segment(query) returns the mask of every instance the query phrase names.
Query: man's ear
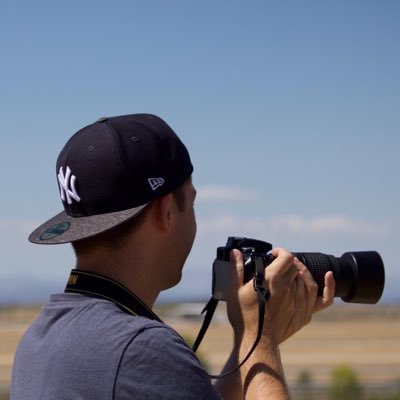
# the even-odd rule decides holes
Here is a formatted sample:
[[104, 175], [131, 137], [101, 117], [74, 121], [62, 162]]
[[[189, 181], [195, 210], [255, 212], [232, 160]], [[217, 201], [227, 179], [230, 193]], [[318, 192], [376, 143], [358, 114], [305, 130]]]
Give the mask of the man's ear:
[[158, 226], [162, 229], [166, 230], [170, 230], [171, 226], [172, 209], [173, 203], [173, 196], [170, 192], [170, 194], [164, 196], [154, 201], [155, 215], [156, 221]]

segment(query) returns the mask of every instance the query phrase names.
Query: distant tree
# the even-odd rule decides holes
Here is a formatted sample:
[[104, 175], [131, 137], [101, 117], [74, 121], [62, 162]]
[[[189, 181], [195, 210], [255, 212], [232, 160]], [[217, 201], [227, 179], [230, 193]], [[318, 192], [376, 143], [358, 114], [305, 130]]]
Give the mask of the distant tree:
[[362, 400], [362, 388], [359, 382], [357, 375], [351, 367], [347, 365], [341, 365], [333, 369], [332, 374], [332, 380], [331, 385], [329, 389], [329, 396], [331, 400]]
[[307, 370], [301, 370], [297, 378], [297, 385], [299, 392], [299, 400], [312, 400], [313, 398], [313, 386], [312, 377], [311, 373]]

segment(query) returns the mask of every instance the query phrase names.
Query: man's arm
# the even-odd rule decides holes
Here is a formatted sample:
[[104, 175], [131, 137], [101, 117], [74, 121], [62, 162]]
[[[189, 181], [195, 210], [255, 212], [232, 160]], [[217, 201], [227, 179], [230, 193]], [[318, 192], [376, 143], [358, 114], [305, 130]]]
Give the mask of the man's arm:
[[[224, 378], [220, 378], [216, 383], [216, 388], [224, 399], [263, 399], [267, 398], [276, 399], [288, 399], [289, 395], [279, 354], [279, 344], [310, 322], [312, 313], [327, 307], [333, 302], [334, 290], [335, 286], [332, 273], [327, 273], [325, 277], [325, 286], [323, 296], [317, 298], [317, 286], [307, 268], [289, 252], [283, 249], [273, 249], [272, 254], [275, 258], [265, 271], [265, 287], [270, 291], [270, 297], [267, 303], [262, 337], [255, 350], [248, 360], [240, 369]], [[234, 249], [231, 254], [232, 271], [227, 301], [228, 317], [234, 332], [234, 346], [230, 357], [222, 372], [232, 370], [245, 358], [253, 344], [257, 335], [258, 323], [258, 300], [252, 282], [243, 283], [244, 266], [242, 253]]]

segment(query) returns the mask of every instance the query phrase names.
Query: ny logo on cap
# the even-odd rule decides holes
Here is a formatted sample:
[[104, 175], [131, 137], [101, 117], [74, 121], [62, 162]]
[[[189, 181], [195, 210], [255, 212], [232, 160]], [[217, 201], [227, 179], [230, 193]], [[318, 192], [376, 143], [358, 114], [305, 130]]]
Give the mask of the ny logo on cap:
[[163, 185], [165, 181], [163, 178], [159, 177], [160, 178], [148, 178], [148, 181], [153, 191], [154, 191], [159, 187]]
[[72, 204], [73, 200], [80, 202], [80, 198], [76, 190], [75, 185], [76, 177], [72, 173], [69, 167], [67, 165], [65, 176], [63, 171], [63, 167], [60, 167], [58, 176], [58, 180], [60, 184], [60, 193], [62, 201], [68, 200], [67, 201], [68, 204]]

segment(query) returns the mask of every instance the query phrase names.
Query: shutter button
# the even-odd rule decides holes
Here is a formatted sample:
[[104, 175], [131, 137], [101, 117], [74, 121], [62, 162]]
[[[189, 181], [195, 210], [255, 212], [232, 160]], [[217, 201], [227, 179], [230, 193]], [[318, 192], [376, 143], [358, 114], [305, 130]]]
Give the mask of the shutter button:
[[96, 122], [99, 123], [108, 121], [108, 117], [103, 117], [99, 118]]

